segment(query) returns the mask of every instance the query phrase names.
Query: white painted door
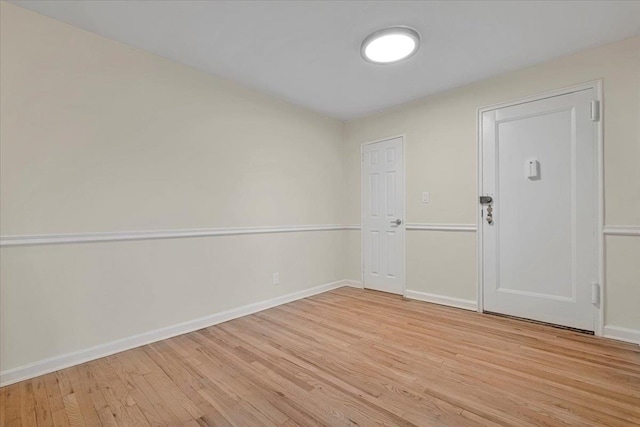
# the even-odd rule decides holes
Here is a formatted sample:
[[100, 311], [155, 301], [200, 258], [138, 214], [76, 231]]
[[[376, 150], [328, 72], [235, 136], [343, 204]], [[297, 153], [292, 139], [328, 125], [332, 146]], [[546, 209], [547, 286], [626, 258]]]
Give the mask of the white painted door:
[[492, 202], [483, 204], [481, 209], [483, 298], [484, 311], [501, 313], [590, 331], [594, 330], [595, 312], [592, 299], [593, 284], [597, 282], [597, 207], [596, 128], [592, 112], [593, 88], [485, 112], [481, 116], [482, 141], [481, 195], [492, 197]]
[[405, 232], [404, 215], [404, 171], [403, 138], [399, 137], [383, 141], [363, 145], [362, 154], [362, 190], [363, 216], [362, 220], [363, 244], [363, 283], [365, 288], [403, 295], [405, 286], [404, 262], [404, 236]]

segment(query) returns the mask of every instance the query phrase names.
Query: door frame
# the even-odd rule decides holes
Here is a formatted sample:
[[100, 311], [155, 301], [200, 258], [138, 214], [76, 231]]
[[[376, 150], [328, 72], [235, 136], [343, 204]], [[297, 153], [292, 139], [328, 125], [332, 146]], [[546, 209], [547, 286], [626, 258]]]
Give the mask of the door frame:
[[401, 175], [402, 183], [403, 206], [404, 218], [402, 219], [404, 228], [404, 240], [401, 248], [402, 260], [401, 264], [403, 271], [403, 287], [402, 296], [406, 297], [407, 284], [406, 271], [406, 220], [407, 214], [406, 205], [406, 171], [407, 167], [406, 162], [406, 134], [403, 133], [361, 143], [360, 146], [361, 167], [360, 174], [360, 198], [361, 210], [360, 214], [361, 244], [361, 280], [362, 288], [365, 289], [364, 272], [365, 272], [364, 241], [364, 223], [365, 217], [364, 194], [364, 169], [363, 165], [364, 157], [364, 148], [369, 145], [395, 139], [400, 138], [403, 152], [403, 170]]
[[597, 193], [595, 210], [596, 220], [596, 237], [597, 275], [600, 293], [597, 304], [593, 304], [594, 310], [594, 333], [598, 336], [603, 336], [604, 322], [605, 288], [604, 265], [604, 167], [603, 158], [604, 143], [603, 124], [604, 120], [603, 91], [603, 79], [598, 79], [590, 81], [496, 104], [478, 108], [476, 119], [477, 145], [477, 183], [476, 206], [477, 252], [477, 311], [482, 314], [483, 310], [484, 285], [483, 280], [483, 232], [481, 215], [482, 211], [477, 198], [482, 194], [483, 182], [483, 167], [482, 156], [483, 150], [482, 127], [482, 116], [484, 112], [545, 99], [568, 94], [588, 89], [593, 89], [595, 99], [599, 104], [599, 115], [598, 120], [594, 122], [596, 143], [595, 158], [595, 170], [596, 182], [594, 187]]

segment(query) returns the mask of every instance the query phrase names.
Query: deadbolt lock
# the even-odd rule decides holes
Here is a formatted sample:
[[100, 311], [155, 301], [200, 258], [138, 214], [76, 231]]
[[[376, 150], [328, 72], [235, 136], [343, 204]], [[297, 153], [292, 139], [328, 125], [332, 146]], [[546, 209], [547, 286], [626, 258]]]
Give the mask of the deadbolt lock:
[[487, 212], [486, 219], [487, 223], [489, 224], [493, 224], [493, 206], [491, 205], [493, 202], [493, 198], [490, 196], [480, 196], [479, 198], [480, 204], [485, 205], [487, 205], [486, 212]]

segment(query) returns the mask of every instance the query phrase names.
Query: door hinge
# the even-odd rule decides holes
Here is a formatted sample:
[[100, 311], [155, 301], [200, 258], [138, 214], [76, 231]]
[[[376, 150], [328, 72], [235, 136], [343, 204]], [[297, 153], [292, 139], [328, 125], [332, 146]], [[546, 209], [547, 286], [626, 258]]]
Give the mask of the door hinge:
[[592, 304], [598, 306], [600, 302], [600, 285], [597, 283], [593, 283], [592, 286]]
[[361, 154], [361, 161], [364, 162], [365, 155], [363, 151]]
[[591, 103], [591, 120], [594, 121], [599, 121], [600, 117], [600, 102], [597, 100], [592, 100]]

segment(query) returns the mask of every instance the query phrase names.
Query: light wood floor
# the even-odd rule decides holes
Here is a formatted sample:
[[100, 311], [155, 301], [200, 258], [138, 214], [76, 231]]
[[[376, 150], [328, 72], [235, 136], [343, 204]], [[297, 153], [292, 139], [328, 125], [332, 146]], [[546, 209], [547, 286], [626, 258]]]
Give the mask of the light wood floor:
[[464, 426], [469, 425], [596, 425], [619, 426], [640, 425], [640, 347], [553, 328], [414, 301], [371, 291], [343, 288], [229, 322], [2, 388], [1, 426], [60, 425], [240, 425], [428, 425]]

